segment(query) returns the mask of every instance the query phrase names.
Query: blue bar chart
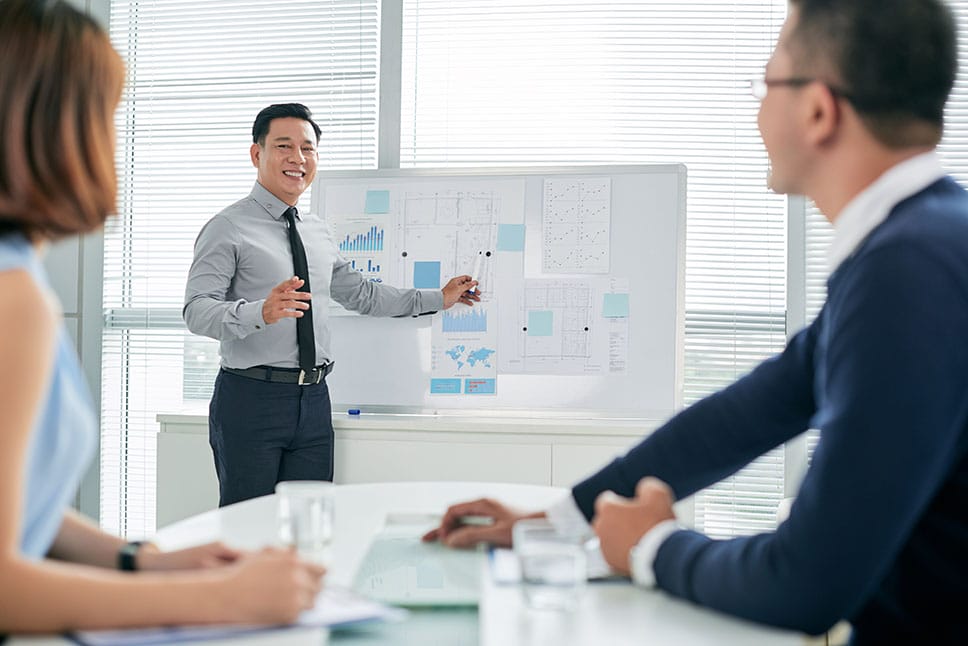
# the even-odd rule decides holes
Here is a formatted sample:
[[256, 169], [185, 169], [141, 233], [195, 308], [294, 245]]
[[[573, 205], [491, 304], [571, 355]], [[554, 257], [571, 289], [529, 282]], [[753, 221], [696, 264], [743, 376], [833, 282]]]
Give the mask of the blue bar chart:
[[339, 243], [339, 250], [342, 252], [381, 252], [384, 248], [384, 238], [385, 230], [374, 225], [367, 231], [354, 236], [346, 235], [343, 241]]
[[445, 311], [442, 318], [442, 332], [447, 333], [487, 332], [487, 312], [482, 308], [473, 308], [465, 311], [453, 313]]
[[355, 259], [350, 259], [350, 267], [354, 270], [363, 273], [376, 273], [380, 272], [381, 266], [379, 263], [374, 263], [372, 259], [366, 259], [366, 263], [364, 267], [361, 259], [359, 265]]

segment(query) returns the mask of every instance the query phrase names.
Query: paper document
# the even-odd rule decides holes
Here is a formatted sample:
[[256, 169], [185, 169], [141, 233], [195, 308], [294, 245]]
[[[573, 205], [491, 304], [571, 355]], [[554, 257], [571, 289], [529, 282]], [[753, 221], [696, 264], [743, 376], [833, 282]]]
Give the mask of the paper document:
[[440, 521], [438, 515], [394, 513], [388, 515], [386, 526], [374, 538], [354, 579], [353, 589], [360, 594], [390, 604], [413, 607], [428, 606], [477, 606], [480, 596], [481, 574], [485, 566], [486, 553], [482, 551], [449, 549], [437, 542], [423, 543], [420, 536]]
[[629, 334], [631, 315], [629, 279], [616, 277], [558, 279], [525, 279], [520, 289], [501, 295], [501, 316], [497, 319], [497, 374], [530, 374], [600, 376], [626, 374], [629, 368]]
[[545, 178], [542, 213], [543, 237], [542, 273], [608, 273], [610, 265], [611, 197], [611, 179], [598, 177], [580, 178]]
[[84, 631], [72, 634], [72, 639], [87, 646], [140, 646], [186, 642], [224, 640], [243, 637], [252, 634], [271, 632], [280, 633], [280, 642], [289, 631], [296, 631], [301, 628], [336, 628], [368, 621], [401, 619], [405, 616], [405, 612], [364, 598], [344, 588], [328, 586], [322, 590], [313, 609], [303, 612], [294, 625], [277, 627], [226, 625], [208, 626], [166, 627], [143, 629]]

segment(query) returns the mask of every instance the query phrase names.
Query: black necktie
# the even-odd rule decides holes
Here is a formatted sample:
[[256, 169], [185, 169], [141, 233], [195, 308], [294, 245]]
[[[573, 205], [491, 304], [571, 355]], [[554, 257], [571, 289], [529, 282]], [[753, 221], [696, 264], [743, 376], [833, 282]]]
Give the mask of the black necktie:
[[[288, 233], [293, 259], [294, 273], [305, 282], [297, 291], [310, 292], [310, 283], [307, 256], [301, 238], [297, 230], [295, 218], [298, 210], [294, 207], [289, 207], [283, 214], [288, 223]], [[310, 308], [304, 311], [302, 317], [296, 319], [297, 339], [299, 354], [299, 367], [308, 374], [316, 366], [315, 351], [315, 343], [311, 301]]]

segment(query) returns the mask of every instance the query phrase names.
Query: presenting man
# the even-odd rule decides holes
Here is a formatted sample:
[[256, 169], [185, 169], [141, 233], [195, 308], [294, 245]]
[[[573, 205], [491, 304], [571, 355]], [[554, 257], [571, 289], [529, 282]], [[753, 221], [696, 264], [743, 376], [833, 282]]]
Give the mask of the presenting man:
[[372, 316], [415, 316], [479, 300], [478, 291], [467, 291], [478, 284], [468, 276], [453, 277], [441, 290], [403, 290], [367, 281], [341, 258], [324, 222], [315, 215], [296, 208], [298, 200], [315, 178], [320, 129], [302, 104], [276, 104], [263, 109], [255, 119], [250, 154], [258, 179], [249, 196], [223, 210], [208, 222], [198, 236], [187, 284], [183, 316], [191, 332], [220, 340], [221, 366], [210, 405], [209, 428], [222, 506], [273, 492], [276, 482], [287, 480], [332, 480], [334, 440], [327, 376], [333, 368], [327, 306], [330, 297], [348, 309]]
[[[591, 522], [610, 565], [633, 580], [727, 613], [778, 626], [820, 634], [842, 618], [851, 621], [853, 644], [963, 643], [968, 635], [968, 334], [968, 196], [944, 173], [934, 150], [942, 135], [943, 110], [957, 71], [956, 32], [952, 15], [940, 0], [791, 0], [791, 11], [763, 77], [752, 85], [761, 103], [758, 122], [772, 165], [771, 188], [780, 193], [809, 195], [834, 226], [827, 301], [814, 323], [792, 338], [785, 350], [730, 386], [683, 411], [632, 450], [573, 488], [572, 495], [546, 513], [556, 525]], [[717, 541], [677, 525], [671, 503], [729, 476], [760, 455], [809, 429], [818, 428], [822, 436], [788, 519], [775, 532]], [[482, 540], [508, 544], [511, 524], [523, 515], [490, 500], [455, 505], [428, 538], [462, 546]], [[484, 528], [460, 525], [461, 515], [492, 515], [495, 524]]]

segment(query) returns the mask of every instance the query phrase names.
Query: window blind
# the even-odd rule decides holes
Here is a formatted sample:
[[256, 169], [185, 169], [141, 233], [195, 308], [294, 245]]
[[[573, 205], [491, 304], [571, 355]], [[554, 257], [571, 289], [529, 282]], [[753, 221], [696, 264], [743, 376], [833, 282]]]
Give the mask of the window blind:
[[[786, 333], [785, 200], [765, 190], [766, 157], [755, 128], [756, 101], [747, 94], [747, 80], [760, 75], [786, 13], [785, 0], [756, 0], [677, 3], [654, 0], [611, 2], [512, 0], [490, 1], [401, 0], [404, 8], [400, 155], [402, 167], [685, 162], [689, 171], [686, 292], [685, 400], [688, 404], [725, 385], [782, 346]], [[105, 233], [101, 488], [101, 524], [123, 535], [145, 535], [154, 529], [155, 414], [196, 406], [204, 410], [217, 366], [216, 343], [187, 334], [180, 320], [181, 298], [194, 239], [203, 223], [220, 209], [247, 194], [255, 175], [246, 155], [254, 113], [269, 103], [294, 100], [310, 105], [324, 130], [319, 168], [372, 168], [376, 166], [380, 0], [275, 0], [270, 13], [260, 1], [112, 0], [110, 31], [128, 66], [129, 78], [117, 120], [121, 212]], [[769, 528], [783, 485], [783, 454], [777, 450], [699, 498], [697, 526], [719, 536]], [[832, 230], [815, 210], [806, 214], [806, 268], [802, 291], [809, 321], [825, 296], [825, 252]], [[961, 79], [949, 105], [942, 159], [960, 180], [968, 181], [968, 90]], [[952, 2], [962, 25], [961, 51], [966, 51], [968, 2]]]
[[953, 8], [958, 22], [959, 30], [958, 47], [960, 58], [960, 66], [954, 90], [945, 110], [945, 134], [938, 149], [944, 166], [962, 185], [968, 185], [968, 77], [968, 4], [968, 0], [948, 0], [947, 4]]
[[[406, 167], [506, 165], [685, 163], [688, 170], [685, 363], [685, 400], [688, 404], [727, 384], [782, 347], [785, 337], [786, 200], [766, 191], [767, 159], [756, 128], [757, 101], [748, 94], [748, 79], [760, 76], [786, 12], [786, 1], [689, 2], [488, 1], [404, 0], [400, 164]], [[771, 526], [782, 494], [783, 454], [777, 450], [698, 498], [697, 525], [717, 536]]]
[[109, 33], [128, 66], [128, 79], [116, 121], [119, 171], [119, 215], [105, 231], [102, 356], [101, 524], [107, 529], [129, 537], [150, 534], [155, 528], [155, 438], [158, 413], [204, 407], [209, 398], [218, 362], [216, 342], [188, 334], [181, 319], [185, 282], [198, 230], [217, 211], [248, 195], [256, 175], [248, 156], [253, 119], [259, 110], [272, 103], [299, 102], [309, 106], [322, 129], [319, 168], [375, 168], [376, 162], [379, 44], [379, 0], [276, 0], [270, 4], [248, 0], [189, 1], [179, 0], [113, 0]]

